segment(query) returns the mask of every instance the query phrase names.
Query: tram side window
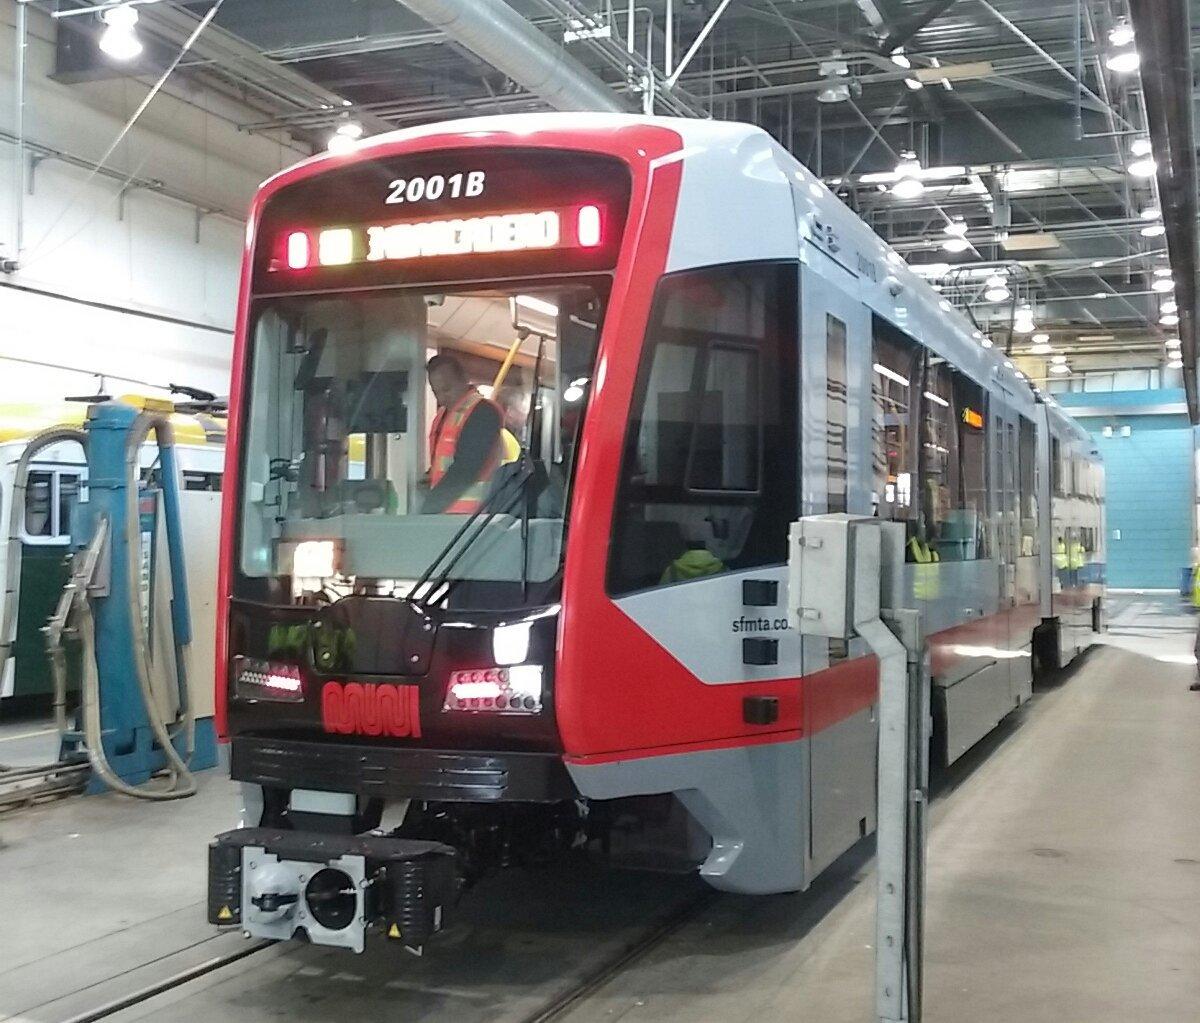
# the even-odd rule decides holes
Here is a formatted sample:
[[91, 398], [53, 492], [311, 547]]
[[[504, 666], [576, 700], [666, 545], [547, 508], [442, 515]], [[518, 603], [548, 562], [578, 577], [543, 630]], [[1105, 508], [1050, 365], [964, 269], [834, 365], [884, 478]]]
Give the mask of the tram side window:
[[1033, 423], [1023, 416], [1018, 416], [1019, 426], [1019, 518], [1020, 540], [1019, 556], [1028, 557], [1038, 555], [1038, 524], [1036, 433]]
[[990, 539], [988, 531], [989, 500], [988, 479], [987, 413], [985, 392], [972, 379], [952, 370], [952, 406], [947, 410], [954, 424], [957, 443], [957, 485], [948, 495], [948, 506], [945, 516], [938, 524], [937, 545], [940, 560], [972, 560], [990, 557]]
[[[919, 535], [929, 550], [936, 553], [939, 560], [967, 560], [975, 557], [975, 522], [964, 520], [959, 504], [959, 495], [961, 490], [959, 449], [951, 371], [942, 359], [925, 352], [923, 379], [920, 396], [922, 412], [921, 446], [918, 452], [918, 476], [921, 485], [920, 506], [922, 520]], [[915, 557], [921, 553], [920, 548], [910, 549]]]
[[71, 516], [83, 488], [80, 473], [69, 470], [34, 470], [29, 472], [26, 485], [25, 508], [23, 527], [24, 539], [29, 542], [58, 544], [70, 536]]
[[911, 521], [915, 515], [913, 484], [916, 460], [912, 440], [912, 418], [920, 404], [914, 404], [919, 396], [920, 350], [916, 343], [892, 326], [876, 317], [873, 332], [872, 402], [873, 472], [872, 500], [875, 516], [888, 520]]
[[27, 537], [53, 537], [52, 503], [53, 474], [45, 471], [32, 471], [27, 476], [24, 529]]
[[847, 511], [848, 450], [848, 388], [847, 365], [847, 327], [842, 320], [826, 314], [826, 348], [827, 510], [831, 513]]
[[798, 419], [795, 267], [784, 264], [752, 264], [685, 272], [665, 278], [659, 286], [641, 359], [623, 455], [608, 572], [608, 589], [614, 595], [786, 561], [787, 528], [798, 512]]

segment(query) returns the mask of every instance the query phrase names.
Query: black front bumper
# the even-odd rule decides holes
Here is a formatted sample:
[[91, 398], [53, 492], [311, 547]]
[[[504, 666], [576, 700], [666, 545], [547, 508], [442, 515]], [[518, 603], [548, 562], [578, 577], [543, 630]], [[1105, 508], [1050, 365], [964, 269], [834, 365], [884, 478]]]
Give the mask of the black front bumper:
[[420, 749], [326, 741], [283, 740], [240, 735], [231, 741], [231, 778], [272, 788], [299, 788], [352, 793], [369, 797], [431, 801], [495, 802], [504, 801], [555, 802], [577, 798], [578, 794], [558, 754]]

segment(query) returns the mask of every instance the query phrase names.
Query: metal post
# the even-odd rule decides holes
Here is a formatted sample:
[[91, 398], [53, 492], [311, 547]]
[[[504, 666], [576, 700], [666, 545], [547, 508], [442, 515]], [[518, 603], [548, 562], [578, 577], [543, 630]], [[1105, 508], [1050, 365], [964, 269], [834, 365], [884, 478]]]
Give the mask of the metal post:
[[857, 636], [866, 641], [879, 663], [877, 775], [877, 891], [875, 993], [876, 1023], [920, 1023], [921, 1013], [926, 820], [930, 723], [930, 685], [919, 610], [897, 607], [904, 598], [904, 530], [901, 525], [839, 513], [805, 517], [792, 524], [789, 534], [788, 608], [790, 622], [801, 634], [848, 639]]
[[24, 210], [26, 171], [25, 120], [25, 96], [27, 29], [26, 5], [18, 2], [16, 11], [14, 78], [15, 90], [14, 130], [16, 135], [14, 154], [15, 165], [13, 190], [14, 212], [14, 237], [12, 259], [19, 264], [24, 238]]
[[664, 72], [668, 78], [672, 75], [673, 69], [673, 0], [666, 0], [665, 15], [665, 43]]

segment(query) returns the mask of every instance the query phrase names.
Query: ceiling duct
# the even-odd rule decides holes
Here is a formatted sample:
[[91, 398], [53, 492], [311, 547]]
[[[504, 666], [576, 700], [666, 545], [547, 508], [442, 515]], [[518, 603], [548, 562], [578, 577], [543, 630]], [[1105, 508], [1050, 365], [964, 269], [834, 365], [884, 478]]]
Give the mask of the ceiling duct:
[[568, 53], [502, 0], [398, 0], [430, 24], [557, 110], [625, 112], [629, 109], [617, 94]]

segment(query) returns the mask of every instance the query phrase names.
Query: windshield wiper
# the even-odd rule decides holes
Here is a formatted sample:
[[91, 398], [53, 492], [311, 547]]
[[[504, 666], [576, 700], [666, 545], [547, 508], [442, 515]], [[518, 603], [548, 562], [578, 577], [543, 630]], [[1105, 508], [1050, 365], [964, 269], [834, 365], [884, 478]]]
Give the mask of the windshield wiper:
[[[425, 609], [433, 605], [433, 595], [440, 590], [459, 561], [497, 515], [502, 513], [501, 499], [519, 496], [527, 483], [537, 475], [533, 459], [523, 451], [519, 464], [519, 471], [511, 476], [492, 492], [466, 520], [454, 535], [438, 553], [412, 588], [407, 599]], [[435, 577], [438, 566], [453, 552], [453, 554]], [[469, 537], [463, 539], [472, 527], [477, 527]], [[418, 595], [423, 586], [425, 590], [424, 595]]]

